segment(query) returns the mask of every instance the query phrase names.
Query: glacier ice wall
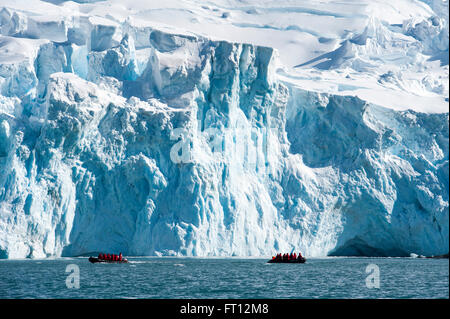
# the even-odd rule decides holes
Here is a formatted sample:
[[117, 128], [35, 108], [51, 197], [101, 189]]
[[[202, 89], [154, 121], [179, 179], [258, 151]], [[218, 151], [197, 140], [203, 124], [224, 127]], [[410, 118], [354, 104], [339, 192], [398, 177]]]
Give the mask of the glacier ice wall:
[[[103, 24], [88, 19], [75, 26], [63, 21], [46, 26], [43, 37], [28, 35], [33, 29], [31, 19], [5, 9], [0, 13], [2, 21], [0, 80], [0, 258], [13, 258], [81, 255], [101, 251], [120, 251], [128, 255], [266, 255], [281, 251], [301, 250], [309, 256], [339, 255], [404, 256], [413, 252], [426, 255], [448, 253], [449, 138], [448, 114], [431, 114], [385, 109], [354, 97], [312, 92], [279, 79], [276, 72], [277, 62], [276, 50], [266, 47], [212, 40], [198, 36], [133, 26], [128, 20], [122, 25]], [[13, 54], [17, 47], [24, 48], [22, 55]]]

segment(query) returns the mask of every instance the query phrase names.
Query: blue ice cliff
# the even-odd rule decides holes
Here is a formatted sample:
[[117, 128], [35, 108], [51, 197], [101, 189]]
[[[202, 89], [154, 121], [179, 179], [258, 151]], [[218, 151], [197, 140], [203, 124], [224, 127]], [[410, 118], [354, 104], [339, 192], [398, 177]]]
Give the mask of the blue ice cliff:
[[[51, 22], [34, 21], [23, 13], [4, 8], [0, 12], [1, 29], [0, 52], [0, 258], [15, 258], [83, 255], [100, 251], [120, 251], [126, 255], [159, 255], [228, 256], [269, 255], [279, 251], [301, 250], [307, 256], [342, 255], [386, 256], [435, 255], [448, 253], [449, 243], [449, 114], [389, 109], [355, 97], [310, 90], [278, 77], [277, 51], [269, 47], [215, 40], [193, 34], [135, 26], [128, 20], [122, 23], [82, 19], [75, 25], [62, 21]], [[448, 20], [446, 41], [435, 21], [406, 25], [403, 32], [428, 39], [422, 51], [433, 50], [435, 58], [448, 65]], [[370, 24], [362, 35], [350, 39], [337, 49], [346, 53], [320, 67], [330, 68], [342, 63], [364, 69], [368, 64], [359, 57], [362, 51], [374, 48], [365, 45], [380, 35]], [[387, 74], [379, 81], [390, 81], [397, 76]], [[436, 34], [433, 42], [426, 35], [427, 30]]]

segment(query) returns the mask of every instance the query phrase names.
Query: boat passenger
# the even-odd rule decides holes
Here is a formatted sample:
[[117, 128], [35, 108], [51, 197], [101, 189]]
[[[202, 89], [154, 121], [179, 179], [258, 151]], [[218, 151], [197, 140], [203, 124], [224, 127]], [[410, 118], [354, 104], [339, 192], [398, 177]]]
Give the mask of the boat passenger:
[[293, 258], [295, 261], [297, 259], [297, 255], [294, 251]]
[[123, 259], [122, 253], [120, 251], [119, 256], [119, 261], [122, 261]]

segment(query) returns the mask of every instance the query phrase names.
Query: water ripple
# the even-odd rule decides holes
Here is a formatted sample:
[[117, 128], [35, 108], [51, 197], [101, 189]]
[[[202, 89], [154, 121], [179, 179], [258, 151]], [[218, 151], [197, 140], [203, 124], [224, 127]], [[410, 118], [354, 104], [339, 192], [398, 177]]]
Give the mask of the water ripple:
[[[336, 258], [310, 259], [306, 264], [267, 264], [263, 259], [173, 258], [142, 258], [131, 260], [129, 264], [90, 264], [86, 258], [65, 259], [0, 261], [0, 298], [188, 298], [364, 298], [449, 298], [448, 281], [448, 260], [440, 260], [400, 258]], [[66, 267], [70, 264], [77, 264], [80, 270], [80, 289], [70, 289], [66, 288]], [[366, 287], [366, 266], [372, 263], [380, 268], [380, 289], [370, 289]]]

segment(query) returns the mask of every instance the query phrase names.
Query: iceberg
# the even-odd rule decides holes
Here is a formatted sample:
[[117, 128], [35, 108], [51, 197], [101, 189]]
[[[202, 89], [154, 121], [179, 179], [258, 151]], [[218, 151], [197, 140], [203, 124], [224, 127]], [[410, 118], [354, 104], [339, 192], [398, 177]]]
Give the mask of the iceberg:
[[[300, 249], [307, 256], [390, 256], [441, 255], [449, 251], [449, 150], [448, 63], [442, 57], [448, 50], [448, 16], [437, 16], [427, 3], [414, 7], [420, 20], [388, 25], [378, 17], [365, 20], [359, 33], [345, 34], [346, 39], [331, 50], [290, 68], [278, 47], [243, 41], [234, 41], [158, 23], [146, 24], [142, 21], [148, 12], [172, 12], [170, 8], [152, 8], [157, 4], [137, 5], [134, 15], [112, 0], [110, 15], [101, 15], [104, 1], [51, 2], [35, 1], [28, 11], [9, 0], [0, 12], [1, 32], [0, 45], [0, 258], [35, 258], [85, 255], [102, 251], [121, 251], [124, 255], [205, 256], [259, 256]], [[261, 14], [307, 13], [321, 19], [333, 16], [329, 11], [315, 11], [306, 7], [288, 8], [268, 6], [264, 8], [237, 7], [250, 19]], [[242, 16], [236, 12], [225, 14], [218, 10], [216, 24], [231, 23], [247, 31], [250, 25], [234, 22]], [[182, 21], [194, 11], [210, 10], [193, 2], [192, 7], [175, 13]], [[41, 18], [45, 8], [53, 10], [54, 20]], [[416, 104], [407, 107], [412, 90], [416, 90]], [[297, 28], [277, 28], [281, 32], [302, 32]], [[318, 31], [316, 35], [325, 46], [331, 45]], [[335, 3], [336, 17], [346, 18]]]

